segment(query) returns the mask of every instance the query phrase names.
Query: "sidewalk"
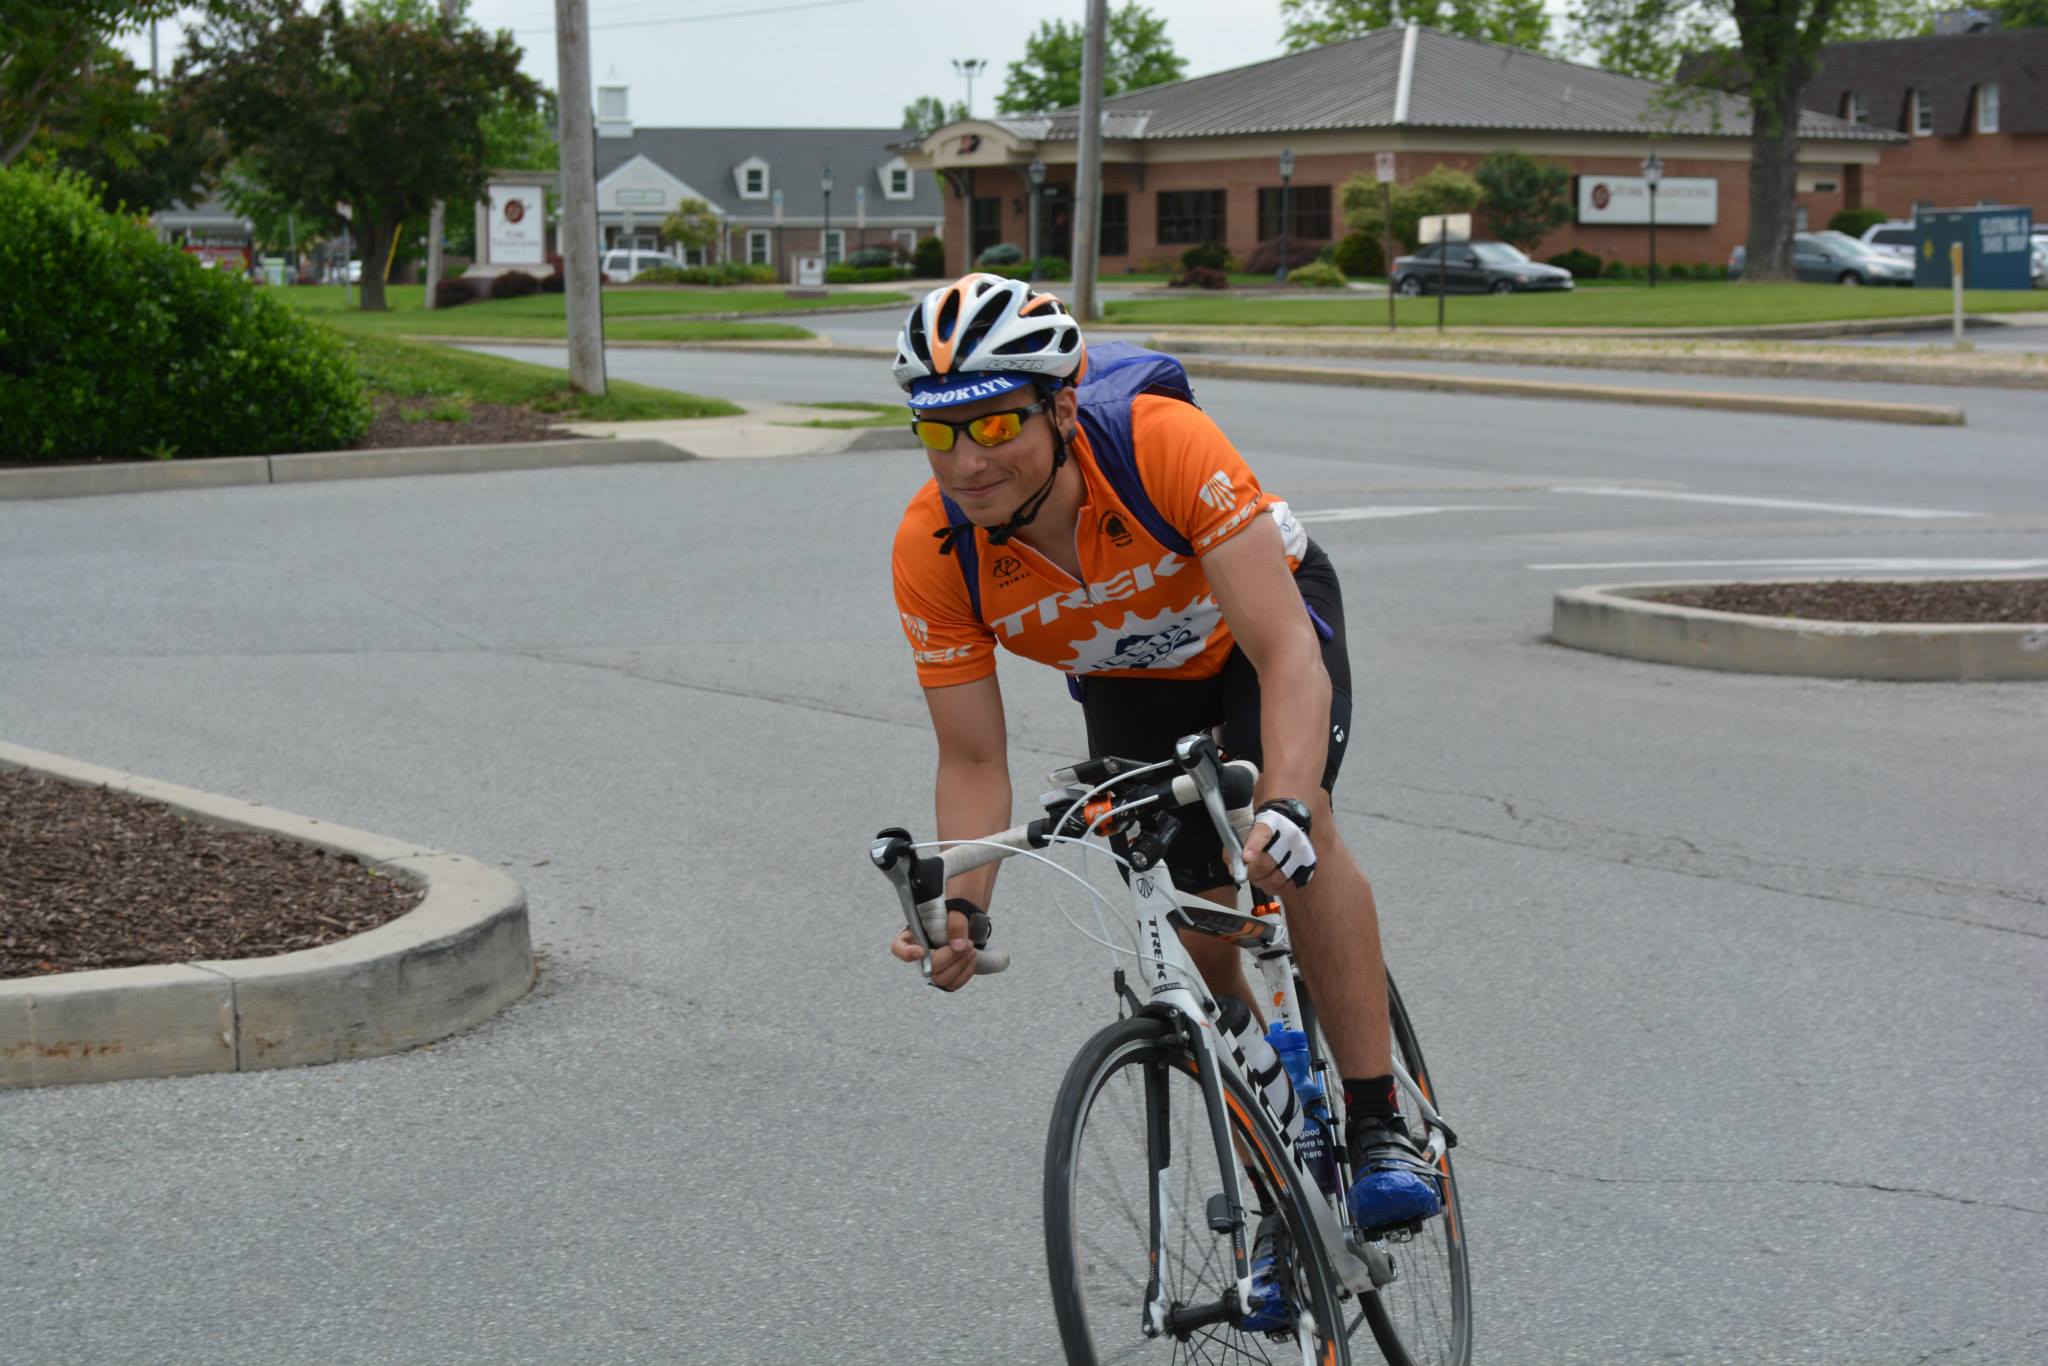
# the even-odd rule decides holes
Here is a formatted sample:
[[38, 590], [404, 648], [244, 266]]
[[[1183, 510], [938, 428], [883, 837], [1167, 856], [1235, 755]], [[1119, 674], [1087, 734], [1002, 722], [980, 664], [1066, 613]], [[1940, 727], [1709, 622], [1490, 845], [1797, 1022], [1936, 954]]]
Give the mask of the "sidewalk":
[[582, 436], [661, 441], [687, 455], [710, 460], [830, 454], [856, 450], [909, 448], [916, 444], [909, 432], [907, 419], [901, 425], [850, 429], [809, 427], [812, 422], [855, 416], [847, 410], [748, 402], [742, 415], [714, 418], [563, 425]]

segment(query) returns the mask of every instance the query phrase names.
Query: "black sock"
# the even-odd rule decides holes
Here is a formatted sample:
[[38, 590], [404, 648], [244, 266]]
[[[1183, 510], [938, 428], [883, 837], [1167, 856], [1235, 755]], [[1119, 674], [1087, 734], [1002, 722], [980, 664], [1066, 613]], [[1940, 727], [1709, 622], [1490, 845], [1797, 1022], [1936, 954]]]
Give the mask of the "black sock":
[[1391, 1075], [1370, 1078], [1343, 1078], [1346, 1113], [1352, 1116], [1386, 1118], [1399, 1114], [1394, 1082]]

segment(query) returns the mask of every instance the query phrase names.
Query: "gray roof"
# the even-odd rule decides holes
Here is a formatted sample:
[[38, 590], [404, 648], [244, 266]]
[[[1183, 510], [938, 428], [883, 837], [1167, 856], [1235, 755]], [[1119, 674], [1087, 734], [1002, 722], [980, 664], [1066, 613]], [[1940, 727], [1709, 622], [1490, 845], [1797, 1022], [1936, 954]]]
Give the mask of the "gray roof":
[[[1708, 93], [1667, 108], [1666, 86], [1520, 49], [1417, 26], [1406, 111], [1399, 109], [1407, 28], [1385, 27], [1359, 38], [1205, 76], [1141, 89], [1105, 99], [1105, 137], [1157, 139], [1386, 127], [1714, 136], [1746, 135], [1750, 127], [1747, 103], [1732, 96]], [[1801, 137], [1895, 142], [1896, 134], [1810, 111], [1802, 116]], [[1035, 140], [1072, 139], [1079, 121], [1077, 108], [1037, 116], [996, 120], [1019, 136]]]
[[878, 168], [900, 155], [893, 147], [908, 135], [901, 129], [832, 129], [635, 128], [630, 136], [596, 138], [596, 174], [599, 181], [639, 154], [699, 192], [728, 218], [765, 220], [773, 213], [769, 200], [740, 198], [735, 179], [738, 166], [756, 156], [769, 164], [769, 186], [783, 190], [785, 219], [820, 219], [825, 206], [820, 180], [829, 165], [835, 180], [832, 203], [834, 223], [853, 224], [855, 185], [867, 185], [867, 218], [872, 224], [898, 219], [917, 222], [936, 221], [944, 215], [939, 187], [930, 173], [912, 174], [913, 197], [906, 200], [888, 200], [879, 192]]
[[1983, 84], [1996, 83], [2000, 90], [1999, 129], [2005, 133], [2048, 133], [2048, 29], [2024, 29], [1833, 44], [1825, 46], [1804, 100], [1809, 108], [1839, 113], [1845, 96], [1853, 92], [1864, 96], [1872, 125], [1909, 132], [1909, 91], [1918, 88], [1929, 92], [1936, 135], [1958, 136], [1972, 131], [1974, 94]]

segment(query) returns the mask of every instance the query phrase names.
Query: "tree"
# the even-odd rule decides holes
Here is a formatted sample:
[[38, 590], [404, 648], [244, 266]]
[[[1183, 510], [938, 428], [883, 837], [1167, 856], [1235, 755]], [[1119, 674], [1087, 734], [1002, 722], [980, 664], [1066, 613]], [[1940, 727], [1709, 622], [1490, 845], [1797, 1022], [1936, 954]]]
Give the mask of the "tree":
[[1571, 220], [1569, 197], [1571, 173], [1562, 163], [1537, 160], [1519, 152], [1504, 150], [1489, 154], [1476, 168], [1473, 177], [1483, 191], [1488, 225], [1497, 237], [1533, 253], [1544, 238]]
[[242, 0], [214, 11], [191, 33], [177, 69], [222, 128], [249, 175], [295, 207], [306, 223], [338, 229], [340, 204], [352, 208], [351, 230], [363, 250], [362, 308], [384, 310], [383, 266], [402, 224], [425, 215], [434, 200], [470, 204], [480, 198], [491, 166], [485, 124], [507, 102], [531, 108], [540, 88], [519, 71], [520, 50], [507, 31], [488, 38], [479, 29], [343, 9], [342, 0], [327, 0], [308, 12], [299, 0]]
[[[92, 110], [93, 102], [111, 97], [120, 100], [124, 82], [106, 79], [109, 39], [177, 9], [176, 0], [8, 0], [0, 9], [0, 167], [11, 163], [35, 141], [46, 120], [68, 109], [78, 122], [100, 121], [119, 139], [130, 125]], [[135, 85], [129, 81], [124, 88], [132, 96]]]
[[2001, 27], [2009, 29], [2048, 27], [2048, 0], [2008, 0], [1996, 8]]
[[965, 101], [956, 101], [949, 105], [939, 97], [927, 95], [914, 100], [903, 109], [902, 128], [924, 134], [949, 123], [960, 121], [969, 117]]
[[[1080, 101], [1085, 32], [1081, 24], [1051, 19], [1042, 23], [1027, 43], [1023, 60], [1008, 64], [1005, 85], [996, 102], [1002, 113], [1026, 113], [1076, 106]], [[1133, 0], [1107, 15], [1104, 38], [1104, 96], [1109, 96], [1183, 78], [1187, 62], [1176, 54], [1165, 32], [1165, 20]]]
[[684, 198], [663, 222], [660, 233], [670, 241], [691, 250], [708, 251], [718, 240], [722, 225], [712, 206], [699, 197]]
[[18, 159], [22, 165], [77, 170], [96, 185], [102, 206], [111, 211], [146, 214], [178, 203], [196, 201], [221, 165], [225, 148], [217, 130], [197, 110], [188, 93], [174, 84], [162, 90], [143, 89], [147, 75], [116, 48], [103, 45], [71, 81], [65, 96], [50, 107], [39, 128]]
[[[1610, 69], [1662, 81], [1677, 79], [1667, 98], [1673, 107], [1719, 90], [1745, 97], [1750, 109], [1749, 217], [1743, 281], [1792, 281], [1792, 244], [1795, 221], [1799, 125], [1804, 97], [1826, 42], [1845, 35], [1863, 37], [1896, 36], [1922, 30], [1927, 12], [1892, 0], [1579, 0], [1573, 16], [1576, 39]], [[1694, 53], [1680, 76], [1679, 56]]]
[[[1475, 211], [1485, 198], [1485, 191], [1473, 176], [1439, 165], [1425, 175], [1406, 184], [1392, 188], [1392, 234], [1406, 250], [1413, 250], [1419, 241], [1419, 219], [1424, 216]], [[1340, 189], [1340, 200], [1348, 226], [1376, 240], [1385, 232], [1386, 222], [1382, 212], [1382, 192], [1377, 180], [1362, 173], [1350, 177]]]
[[1546, 50], [1550, 36], [1550, 20], [1543, 0], [1281, 0], [1280, 9], [1284, 22], [1283, 43], [1290, 52], [1354, 39], [1379, 29], [1405, 24], [1411, 19], [1425, 27], [1532, 50]]

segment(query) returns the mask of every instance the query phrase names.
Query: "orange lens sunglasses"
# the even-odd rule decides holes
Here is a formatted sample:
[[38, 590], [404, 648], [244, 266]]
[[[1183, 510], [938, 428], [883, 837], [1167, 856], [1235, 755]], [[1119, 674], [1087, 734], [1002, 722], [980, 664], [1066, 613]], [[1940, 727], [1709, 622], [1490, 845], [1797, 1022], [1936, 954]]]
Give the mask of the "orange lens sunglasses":
[[984, 415], [962, 422], [951, 422], [935, 419], [920, 419], [909, 424], [924, 446], [932, 450], [944, 452], [953, 449], [959, 434], [964, 433], [982, 447], [993, 447], [1014, 439], [1020, 434], [1024, 419], [1045, 410], [1046, 403], [1041, 401], [1025, 407]]

